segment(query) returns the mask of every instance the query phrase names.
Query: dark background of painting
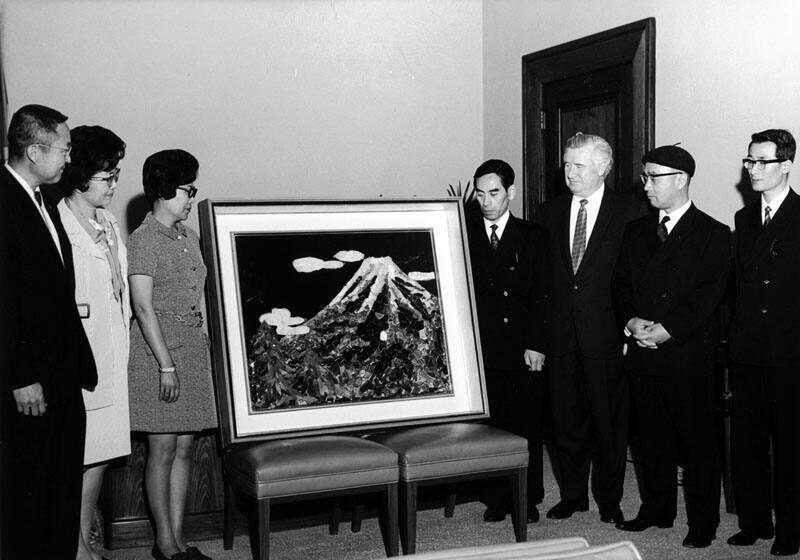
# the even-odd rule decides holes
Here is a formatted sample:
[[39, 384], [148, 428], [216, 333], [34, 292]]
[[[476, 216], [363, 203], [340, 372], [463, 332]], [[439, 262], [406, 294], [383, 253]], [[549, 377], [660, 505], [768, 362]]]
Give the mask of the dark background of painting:
[[[323, 269], [309, 273], [298, 273], [291, 263], [297, 258], [314, 257], [324, 260], [335, 260], [333, 255], [342, 250], [353, 250], [362, 252], [365, 258], [390, 256], [402, 271], [436, 272], [432, 235], [430, 231], [413, 231], [400, 230], [382, 232], [264, 233], [235, 235], [236, 263], [238, 268], [243, 325], [249, 353], [250, 342], [259, 326], [258, 317], [274, 308], [286, 308], [295, 316], [310, 319], [330, 302], [359, 268], [363, 261], [347, 262], [340, 269]], [[420, 282], [433, 295], [438, 297], [438, 280]]]

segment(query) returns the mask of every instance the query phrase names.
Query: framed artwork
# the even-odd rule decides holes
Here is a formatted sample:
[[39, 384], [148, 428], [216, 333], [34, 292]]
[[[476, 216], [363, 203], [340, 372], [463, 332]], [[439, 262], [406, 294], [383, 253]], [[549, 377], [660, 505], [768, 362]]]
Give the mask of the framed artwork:
[[223, 445], [253, 440], [344, 431], [365, 431], [396, 426], [482, 418], [488, 415], [463, 211], [459, 198], [362, 201], [202, 201], [199, 206], [202, 240], [208, 270], [207, 294], [213, 362]]

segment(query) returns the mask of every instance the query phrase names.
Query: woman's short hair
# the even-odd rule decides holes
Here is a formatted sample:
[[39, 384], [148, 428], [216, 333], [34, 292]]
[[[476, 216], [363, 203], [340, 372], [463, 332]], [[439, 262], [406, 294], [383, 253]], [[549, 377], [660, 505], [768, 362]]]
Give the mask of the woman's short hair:
[[78, 126], [71, 131], [72, 150], [70, 154], [70, 161], [57, 185], [63, 196], [69, 196], [75, 190], [85, 192], [88, 188], [88, 180], [97, 173], [114, 170], [125, 155], [126, 143], [113, 132], [100, 126]]
[[145, 197], [151, 205], [158, 199], [172, 199], [176, 193], [176, 187], [192, 183], [196, 179], [199, 166], [198, 160], [192, 154], [180, 149], [170, 149], [158, 152], [149, 156], [145, 161], [143, 167], [143, 184]]

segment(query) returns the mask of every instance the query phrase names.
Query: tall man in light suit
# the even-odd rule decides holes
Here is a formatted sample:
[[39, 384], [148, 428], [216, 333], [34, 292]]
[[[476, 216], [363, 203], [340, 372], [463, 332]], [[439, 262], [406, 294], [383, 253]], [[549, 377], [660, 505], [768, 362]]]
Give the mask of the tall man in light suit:
[[[789, 175], [796, 152], [795, 139], [787, 130], [770, 129], [753, 135], [743, 164], [750, 177], [753, 190], [761, 194], [760, 199], [737, 212], [735, 218], [735, 254], [736, 294], [731, 332], [733, 408], [733, 473], [740, 532], [727, 539], [730, 545], [749, 546], [759, 539], [775, 538], [770, 553], [780, 556], [796, 554], [800, 548], [800, 297], [800, 197], [789, 186]], [[775, 523], [773, 528], [771, 504], [774, 495]]]
[[[545, 251], [544, 234], [540, 227], [512, 216], [508, 205], [516, 193], [513, 168], [502, 160], [487, 160], [474, 173], [474, 184], [482, 216], [467, 223], [470, 252], [490, 412], [492, 425], [527, 438], [529, 453], [527, 485], [528, 493], [528, 522], [538, 522], [539, 514], [536, 505], [542, 501], [544, 491], [542, 466], [543, 456], [541, 416], [543, 397], [543, 374], [545, 335]], [[488, 507], [484, 515], [485, 521], [502, 521], [510, 508], [509, 497], [504, 487], [492, 484], [483, 497]]]
[[553, 421], [561, 499], [546, 515], [550, 518], [568, 518], [577, 511], [588, 511], [588, 486], [592, 440], [596, 441], [597, 452], [592, 469], [592, 489], [603, 522], [613, 523], [623, 520], [619, 504], [622, 496], [627, 446], [628, 388], [622, 369], [622, 335], [617, 328], [611, 300], [611, 279], [625, 225], [646, 212], [644, 204], [613, 190], [604, 182], [614, 164], [611, 146], [599, 136], [579, 133], [567, 140], [563, 158], [565, 180], [571, 193], [543, 203], [538, 218], [547, 233], [550, 280], [548, 367], [547, 376]]
[[85, 412], [80, 388], [93, 389], [97, 380], [95, 365], [74, 299], [74, 275], [70, 245], [54, 206], [41, 196], [39, 185], [57, 182], [69, 160], [70, 135], [65, 116], [50, 108], [29, 104], [15, 113], [9, 125], [10, 159], [0, 171], [0, 402], [2, 418], [2, 523], [0, 541], [4, 558], [58, 559], [73, 560], [77, 553], [85, 430]]
[[625, 369], [631, 372], [631, 398], [641, 442], [642, 464], [640, 483], [641, 506], [636, 518], [617, 524], [618, 528], [629, 531], [641, 531], [651, 527], [671, 527], [677, 514], [677, 467], [681, 450], [685, 450], [684, 490], [689, 531], [682, 545], [694, 548], [708, 547], [714, 538], [719, 519], [720, 480], [714, 368], [714, 356], [722, 338], [718, 307], [728, 283], [731, 257], [729, 228], [697, 209], [690, 200], [689, 185], [695, 169], [694, 158], [678, 146], [662, 146], [647, 153], [642, 157], [644, 190], [657, 213], [632, 222], [626, 229], [613, 281], [614, 302], [620, 329], [628, 336]]

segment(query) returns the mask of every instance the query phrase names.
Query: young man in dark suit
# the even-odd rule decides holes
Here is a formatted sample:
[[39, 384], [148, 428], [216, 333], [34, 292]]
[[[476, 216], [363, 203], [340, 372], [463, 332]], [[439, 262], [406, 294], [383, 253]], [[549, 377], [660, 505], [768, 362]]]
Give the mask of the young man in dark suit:
[[[592, 490], [603, 522], [613, 523], [623, 520], [619, 504], [622, 497], [628, 436], [628, 387], [622, 369], [622, 336], [617, 328], [611, 302], [611, 279], [625, 225], [646, 212], [644, 204], [611, 189], [604, 181], [614, 165], [611, 146], [600, 136], [578, 133], [567, 141], [563, 159], [565, 180], [571, 193], [543, 203], [537, 218], [547, 233], [550, 295], [548, 362], [547, 378], [552, 416], [561, 500], [547, 512], [548, 518], [568, 518], [577, 511], [587, 511], [590, 461], [592, 465]], [[590, 451], [594, 442], [597, 453], [591, 460]]]
[[9, 127], [10, 160], [0, 170], [0, 367], [2, 430], [2, 522], [0, 544], [4, 558], [75, 559], [78, 541], [85, 428], [85, 414], [81, 388], [93, 388], [97, 380], [95, 365], [74, 299], [74, 275], [70, 244], [54, 206], [42, 197], [38, 186], [57, 182], [69, 160], [70, 135], [65, 116], [50, 108], [29, 104], [15, 113]]
[[695, 548], [710, 546], [719, 522], [720, 479], [714, 369], [713, 357], [721, 338], [718, 308], [728, 282], [731, 257], [729, 228], [696, 208], [689, 198], [689, 186], [696, 164], [688, 152], [676, 146], [662, 146], [644, 154], [642, 179], [649, 202], [659, 212], [632, 222], [626, 229], [613, 282], [615, 310], [620, 322], [619, 329], [627, 335], [626, 370], [630, 371], [632, 404], [641, 440], [642, 462], [640, 485], [641, 506], [635, 518], [617, 525], [623, 531], [641, 531], [651, 527], [672, 527], [677, 511], [677, 466], [681, 451], [685, 450], [684, 490], [689, 530], [682, 545]]
[[[539, 227], [512, 216], [508, 207], [516, 192], [513, 169], [503, 160], [487, 160], [474, 173], [475, 190], [482, 217], [468, 222], [468, 235], [483, 358], [492, 425], [527, 438], [529, 451], [528, 488], [528, 522], [537, 522], [540, 515], [536, 506], [543, 498], [541, 409], [542, 405], [542, 368], [544, 364], [545, 314], [545, 258], [543, 232]], [[492, 485], [484, 499], [488, 507], [483, 517], [487, 521], [501, 521], [510, 510], [508, 490], [498, 485]]]
[[[733, 407], [733, 473], [740, 532], [727, 539], [731, 545], [749, 546], [759, 539], [775, 539], [770, 553], [780, 556], [797, 554], [800, 549], [800, 296], [800, 197], [789, 187], [789, 175], [796, 152], [795, 140], [787, 130], [770, 129], [753, 135], [744, 163], [754, 191], [760, 193], [759, 200], [740, 210], [735, 217], [735, 254], [736, 294], [731, 332]], [[771, 505], [775, 508], [775, 525], [772, 519]]]

